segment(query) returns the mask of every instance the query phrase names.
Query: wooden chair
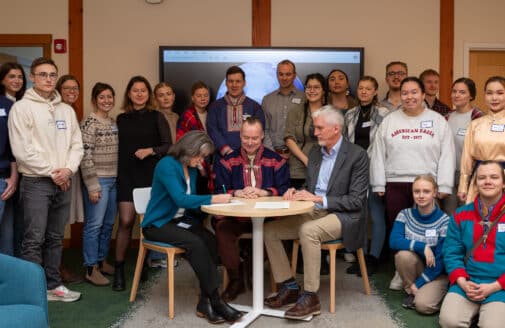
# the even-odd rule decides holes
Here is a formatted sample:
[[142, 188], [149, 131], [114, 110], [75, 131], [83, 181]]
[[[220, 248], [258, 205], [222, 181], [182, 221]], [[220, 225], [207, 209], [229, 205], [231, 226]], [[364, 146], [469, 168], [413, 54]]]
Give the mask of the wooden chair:
[[[142, 229], [140, 229], [140, 237], [139, 250], [130, 297], [130, 302], [135, 301], [147, 249], [167, 254], [167, 258], [168, 302], [168, 312], [170, 320], [174, 318], [174, 260], [176, 254], [180, 254], [185, 252], [185, 250], [166, 243], [152, 241], [145, 239], [142, 233]], [[133, 198], [135, 209], [140, 218], [140, 222], [142, 222], [150, 197], [151, 189], [150, 187], [146, 188], [137, 188], [133, 190]]]
[[[328, 250], [330, 254], [330, 312], [335, 314], [335, 297], [336, 263], [336, 251], [345, 247], [341, 239], [324, 242], [321, 245], [321, 250]], [[356, 250], [360, 269], [362, 274], [362, 278], [366, 296], [371, 294], [370, 287], [364, 255], [363, 248], [360, 248]], [[293, 243], [292, 261], [291, 266], [292, 272], [296, 273], [297, 258], [298, 256], [299, 240], [294, 240]]]

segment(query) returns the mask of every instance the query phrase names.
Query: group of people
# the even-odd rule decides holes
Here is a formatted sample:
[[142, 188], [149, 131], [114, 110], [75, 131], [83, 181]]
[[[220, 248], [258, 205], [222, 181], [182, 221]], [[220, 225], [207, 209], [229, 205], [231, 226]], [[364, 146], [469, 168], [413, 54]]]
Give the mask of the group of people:
[[[289, 200], [306, 200], [316, 203], [313, 213], [271, 220], [265, 224], [265, 244], [274, 280], [282, 287], [264, 302], [273, 309], [294, 303], [286, 312], [287, 318], [303, 318], [320, 313], [319, 276], [326, 261], [319, 248], [324, 241], [342, 239], [348, 255], [358, 248], [365, 248], [368, 275], [375, 273], [388, 249], [393, 250], [396, 272], [389, 287], [406, 291], [403, 306], [429, 315], [441, 309], [440, 322], [443, 327], [468, 326], [480, 311], [479, 322], [483, 327], [496, 327], [499, 310], [504, 306], [505, 271], [499, 265], [505, 221], [503, 217], [505, 145], [505, 77], [491, 77], [484, 86], [487, 116], [472, 105], [477, 89], [471, 78], [459, 78], [452, 84], [452, 109], [437, 98], [439, 73], [429, 68], [418, 77], [408, 76], [407, 64], [398, 61], [387, 64], [385, 79], [389, 88], [384, 100], [378, 101], [378, 82], [373, 76], [360, 77], [353, 97], [345, 71], [335, 69], [325, 78], [320, 72], [307, 75], [303, 92], [295, 88], [296, 66], [288, 59], [277, 65], [279, 88], [264, 97], [261, 106], [245, 94], [246, 75], [239, 66], [231, 66], [226, 73], [227, 95], [210, 103], [210, 90], [201, 80], [192, 86], [192, 105], [179, 115], [172, 110], [175, 99], [173, 87], [163, 81], [153, 88], [145, 77], [133, 76], [127, 84], [121, 107], [123, 111], [115, 121], [110, 114], [115, 105], [115, 91], [108, 83], [95, 83], [91, 93], [92, 112], [79, 124], [71, 106], [79, 95], [79, 82], [71, 76], [59, 76], [54, 61], [41, 57], [32, 63], [29, 76], [34, 86], [26, 91], [26, 75], [18, 64], [10, 63], [0, 66], [0, 193], [0, 246], [3, 253], [14, 254], [17, 247], [20, 257], [42, 265], [46, 272], [48, 300], [76, 301], [81, 294], [64, 287], [59, 270], [65, 224], [84, 216], [83, 253], [86, 280], [98, 286], [111, 284], [106, 275], [113, 275], [112, 289], [125, 290], [124, 262], [135, 219], [132, 189], [152, 186], [151, 198], [141, 225], [144, 235], [151, 240], [165, 242], [186, 249], [185, 256], [197, 275], [201, 291], [196, 313], [213, 323], [238, 321], [242, 314], [227, 304], [245, 290], [243, 261], [248, 250], [238, 247], [240, 235], [251, 231], [250, 218], [216, 217], [212, 219], [213, 235], [204, 227], [200, 205], [229, 202], [231, 197], [246, 198], [281, 196]], [[293, 275], [283, 242], [299, 238], [303, 256], [303, 291]], [[114, 221], [119, 212], [114, 266], [106, 262]], [[228, 272], [230, 282], [221, 294], [217, 266], [219, 260]], [[362, 274], [356, 262], [347, 269], [348, 274]], [[20, 229], [22, 235], [20, 248], [14, 239]], [[19, 200], [15, 195], [19, 184]]]

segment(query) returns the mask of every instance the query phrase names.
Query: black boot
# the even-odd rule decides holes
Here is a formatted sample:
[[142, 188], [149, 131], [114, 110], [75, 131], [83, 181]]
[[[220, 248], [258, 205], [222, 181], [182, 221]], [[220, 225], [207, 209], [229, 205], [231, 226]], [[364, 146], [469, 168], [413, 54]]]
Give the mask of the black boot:
[[113, 279], [112, 289], [115, 291], [123, 291], [126, 289], [125, 284], [124, 265], [124, 261], [120, 262], [116, 262], [115, 264], [114, 281]]
[[245, 285], [243, 275], [243, 270], [239, 269], [240, 270], [227, 270], [230, 279], [228, 284], [226, 288], [222, 293], [221, 297], [225, 302], [229, 302], [234, 300], [238, 295], [245, 292]]
[[201, 296], [198, 304], [196, 310], [196, 314], [197, 316], [202, 318], [206, 318], [209, 323], [216, 324], [224, 323], [225, 319], [216, 313], [214, 311], [211, 305], [211, 303], [209, 297], [207, 297]]
[[[378, 265], [379, 261], [376, 257], [367, 254], [366, 256], [365, 254], [365, 261], [367, 269], [367, 275], [370, 276], [374, 274], [378, 269]], [[360, 277], [362, 276], [361, 271], [360, 271], [356, 274]]]
[[232, 323], [239, 319], [243, 316], [242, 312], [235, 309], [222, 300], [217, 289], [212, 293], [210, 300], [212, 308], [214, 312], [224, 318], [228, 322]]

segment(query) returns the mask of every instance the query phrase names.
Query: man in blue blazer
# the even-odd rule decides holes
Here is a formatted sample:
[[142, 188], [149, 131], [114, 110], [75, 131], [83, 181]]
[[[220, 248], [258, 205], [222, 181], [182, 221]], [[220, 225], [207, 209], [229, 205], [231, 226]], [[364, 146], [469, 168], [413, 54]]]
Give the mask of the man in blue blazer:
[[[264, 239], [274, 278], [276, 283], [282, 283], [282, 287], [276, 295], [265, 299], [265, 304], [273, 308], [295, 303], [284, 315], [288, 318], [300, 319], [313, 315], [320, 314], [320, 303], [317, 294], [319, 286], [321, 243], [329, 240], [342, 239], [346, 249], [354, 250], [363, 246], [366, 231], [365, 224], [366, 195], [369, 184], [369, 165], [366, 151], [344, 139], [342, 135], [344, 120], [343, 115], [332, 106], [328, 105], [312, 113], [314, 129], [320, 147], [316, 146], [310, 151], [307, 172], [307, 189], [303, 190], [288, 189], [284, 195], [286, 200], [306, 200], [315, 202], [315, 208], [312, 213], [295, 216], [290, 216], [265, 224]], [[289, 261], [282, 244], [282, 240], [290, 240], [299, 238], [304, 258], [304, 291], [302, 292], [291, 272]]]

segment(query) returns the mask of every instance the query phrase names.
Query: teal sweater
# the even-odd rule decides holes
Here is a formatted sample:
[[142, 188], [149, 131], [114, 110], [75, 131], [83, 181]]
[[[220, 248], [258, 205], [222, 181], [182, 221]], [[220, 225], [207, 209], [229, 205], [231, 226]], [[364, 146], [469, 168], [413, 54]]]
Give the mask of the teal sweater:
[[189, 168], [191, 194], [186, 194], [187, 186], [184, 175], [182, 163], [170, 156], [166, 156], [157, 164], [154, 173], [152, 186], [151, 197], [147, 207], [144, 219], [141, 225], [143, 228], [151, 226], [161, 227], [173, 219], [179, 208], [192, 209], [197, 209], [203, 205], [209, 205], [211, 202], [211, 195], [195, 195], [197, 171], [193, 168]]

